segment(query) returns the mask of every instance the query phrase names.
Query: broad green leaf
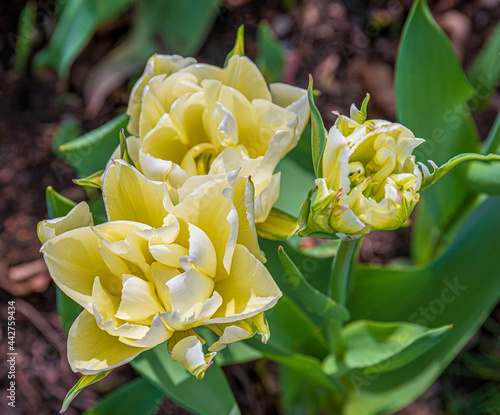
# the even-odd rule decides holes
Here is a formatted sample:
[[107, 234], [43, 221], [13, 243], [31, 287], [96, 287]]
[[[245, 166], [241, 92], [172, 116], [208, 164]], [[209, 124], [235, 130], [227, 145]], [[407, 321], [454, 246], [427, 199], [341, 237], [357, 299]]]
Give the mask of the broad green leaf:
[[93, 384], [101, 380], [109, 374], [113, 370], [107, 370], [109, 371], [104, 371], [97, 374], [91, 375], [83, 375], [71, 390], [69, 391], [64, 400], [60, 413], [64, 413], [67, 409], [73, 400], [84, 388]]
[[472, 84], [476, 90], [475, 96], [469, 101], [469, 105], [473, 111], [477, 110], [485, 106], [489, 101], [497, 89], [500, 78], [500, 24], [498, 24], [481, 50], [471, 67], [469, 73], [469, 77]]
[[48, 67], [56, 70], [61, 76], [67, 76], [71, 65], [75, 59], [90, 40], [96, 30], [99, 26], [117, 16], [128, 7], [133, 4], [134, 0], [116, 0], [112, 1], [98, 0], [69, 0], [66, 4], [57, 23], [48, 45], [35, 56], [34, 65], [36, 71]]
[[[331, 391], [335, 393], [340, 394], [344, 389], [340, 382], [334, 376], [330, 376], [325, 373], [322, 368], [321, 361], [317, 358], [307, 354], [295, 353], [288, 349], [270, 344], [264, 345], [256, 339], [252, 339], [248, 342], [263, 354], [267, 358], [287, 367], [291, 369], [299, 371], [306, 379], [319, 385], [326, 387]], [[296, 329], [296, 334], [301, 335], [299, 334]]]
[[301, 238], [296, 236], [290, 239], [287, 243], [290, 246], [295, 250], [308, 257], [324, 259], [327, 258], [331, 258], [335, 256], [339, 246], [340, 240], [319, 240], [315, 238]]
[[313, 80], [310, 74], [308, 90], [308, 97], [311, 114], [311, 144], [313, 165], [316, 177], [322, 177], [322, 160], [326, 139], [326, 131], [320, 114], [315, 104], [313, 94]]
[[297, 217], [306, 196], [311, 188], [315, 186], [314, 182], [315, 178], [313, 174], [303, 168], [294, 161], [287, 157], [280, 162], [275, 170], [281, 171], [280, 195], [275, 205], [276, 208], [292, 216]]
[[46, 190], [46, 202], [49, 218], [51, 219], [67, 215], [76, 204], [76, 203], [65, 197], [60, 194], [56, 191], [49, 185]]
[[281, 81], [285, 64], [285, 58], [284, 49], [279, 40], [274, 35], [268, 23], [262, 20], [259, 24], [257, 32], [257, 39], [258, 53], [255, 62], [261, 71], [267, 83], [277, 82]]
[[325, 409], [328, 408], [329, 413], [334, 414], [340, 413], [340, 409], [329, 389], [319, 385], [315, 382], [307, 379], [300, 370], [295, 370], [281, 364], [279, 369], [280, 377], [281, 396], [285, 410], [284, 414], [291, 415], [320, 415], [325, 414]]
[[483, 154], [496, 153], [500, 153], [500, 112], [499, 112], [491, 129], [484, 143], [483, 148]]
[[347, 309], [340, 304], [336, 302], [313, 287], [307, 282], [299, 270], [290, 258], [285, 252], [281, 246], [279, 252], [280, 259], [285, 272], [284, 274], [287, 278], [292, 289], [290, 292], [294, 294], [292, 298], [294, 301], [303, 307], [310, 313], [316, 314], [319, 318], [338, 321], [343, 322], [349, 320], [349, 313]]
[[85, 415], [114, 415], [131, 414], [152, 415], [164, 399], [165, 393], [153, 385], [143, 378], [139, 378], [132, 381], [126, 385], [116, 390], [102, 398], [97, 405], [83, 414]]
[[391, 371], [409, 363], [436, 345], [448, 334], [452, 327], [449, 325], [434, 329], [430, 329], [424, 326], [408, 323], [388, 323], [363, 320], [359, 320], [345, 326], [343, 333], [346, 349], [343, 356], [345, 365], [350, 369], [364, 369], [364, 373], [374, 373]]
[[215, 358], [215, 362], [220, 366], [223, 366], [236, 364], [240, 364], [252, 361], [263, 358], [263, 354], [254, 348], [250, 346], [244, 341], [239, 341], [227, 345], [225, 349], [217, 354]]
[[276, 208], [272, 208], [270, 213], [265, 222], [256, 224], [257, 233], [261, 237], [272, 240], [283, 241], [292, 237], [298, 231], [298, 224], [296, 218]]
[[68, 334], [70, 329], [72, 325], [75, 320], [83, 310], [83, 307], [78, 304], [69, 297], [56, 286], [57, 309], [61, 320], [61, 323], [66, 334]]
[[[439, 165], [444, 163], [457, 154], [471, 152], [479, 152], [479, 143], [477, 131], [466, 103], [475, 92], [463, 72], [458, 59], [449, 40], [434, 20], [424, 0], [416, 0], [405, 25], [396, 64], [396, 74], [395, 78], [397, 113], [400, 122], [414, 132], [415, 136], [424, 138], [426, 142], [417, 148], [414, 153], [419, 161], [426, 162], [430, 159]], [[467, 191], [462, 182], [459, 169], [450, 174], [439, 183], [425, 192], [427, 210], [433, 214], [439, 229], [443, 230], [461, 209], [461, 205], [467, 197]], [[420, 209], [419, 214], [424, 214], [424, 209]]]
[[123, 114], [100, 127], [72, 141], [62, 145], [60, 149], [64, 156], [78, 172], [79, 176], [85, 177], [94, 174], [96, 171], [104, 169], [114, 151], [118, 146], [120, 141], [120, 137], [119, 133], [121, 129], [125, 128], [128, 122], [128, 116]]
[[303, 169], [308, 172], [314, 175], [314, 170], [312, 162], [311, 135], [311, 129], [309, 123], [306, 126], [296, 147], [287, 154], [287, 158], [290, 158], [296, 163]]
[[471, 191], [477, 193], [484, 193], [489, 195], [500, 196], [500, 162], [486, 163], [475, 161], [468, 164], [465, 176], [466, 184]]
[[175, 403], [194, 414], [203, 415], [234, 415], [241, 414], [223, 372], [217, 364], [212, 364], [201, 381], [192, 376], [180, 363], [173, 362], [165, 344], [161, 344], [153, 349], [139, 355], [131, 363], [135, 370], [150, 382], [160, 388]]
[[27, 64], [30, 53], [32, 49], [34, 36], [34, 27], [37, 10], [37, 6], [35, 2], [29, 1], [22, 9], [19, 15], [18, 29], [16, 39], [10, 39], [11, 41], [15, 41], [15, 71], [18, 76], [24, 76], [26, 72]]
[[423, 393], [462, 349], [485, 320], [500, 299], [500, 264], [495, 250], [500, 244], [500, 197], [488, 199], [468, 218], [448, 247], [437, 260], [425, 267], [398, 269], [360, 267], [355, 280], [356, 288], [347, 304], [353, 320], [366, 319], [389, 322], [394, 321], [405, 321], [429, 327], [437, 327], [452, 323], [455, 327], [442, 342], [415, 361], [401, 368], [390, 372], [349, 378], [353, 390], [343, 415], [372, 415], [395, 411], [403, 407]]
[[66, 120], [61, 122], [61, 123], [57, 129], [52, 143], [52, 150], [55, 155], [63, 159], [64, 159], [64, 155], [60, 150], [60, 146], [69, 142], [76, 139], [81, 136], [81, 125], [79, 121], [73, 120]]
[[238, 28], [235, 41], [233, 49], [229, 52], [225, 59], [224, 66], [225, 67], [226, 67], [231, 57], [235, 55], [242, 56], [246, 55], [245, 54], [244, 47], [244, 25], [242, 25]]

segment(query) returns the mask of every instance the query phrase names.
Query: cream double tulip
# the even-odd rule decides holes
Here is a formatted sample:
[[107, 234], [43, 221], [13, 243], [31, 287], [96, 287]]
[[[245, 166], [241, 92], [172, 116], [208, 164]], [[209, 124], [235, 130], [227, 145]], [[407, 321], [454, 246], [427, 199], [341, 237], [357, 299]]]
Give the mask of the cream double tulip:
[[311, 207], [312, 229], [330, 233], [335, 233], [344, 238], [365, 234], [373, 230], [390, 230], [397, 229], [406, 221], [419, 199], [419, 191], [422, 181], [421, 173], [416, 164], [412, 151], [425, 140], [415, 137], [411, 131], [400, 124], [382, 120], [366, 120], [366, 116], [353, 105], [351, 109], [351, 117], [340, 116], [328, 134], [322, 160], [322, 177], [316, 179], [317, 191], [316, 197]]
[[[116, 367], [130, 361], [140, 353], [166, 341], [173, 359], [181, 363], [196, 377], [202, 378], [214, 355], [227, 344], [260, 333], [265, 341], [269, 334], [262, 312], [273, 306], [282, 294], [263, 264], [255, 233], [253, 214], [253, 183], [234, 172], [188, 179], [176, 194], [177, 200], [172, 200], [166, 183], [149, 180], [137, 170], [122, 160], [116, 160], [109, 165], [103, 177], [103, 193], [109, 222], [93, 226], [88, 206], [84, 203], [78, 204], [66, 217], [41, 222], [38, 228], [45, 260], [52, 277], [61, 290], [85, 309], [70, 328], [68, 343], [68, 359], [73, 370], [87, 374], [93, 374]], [[204, 353], [202, 346], [205, 342], [193, 329], [205, 325], [221, 337]]]
[[128, 132], [133, 135], [127, 139], [130, 155], [137, 168], [149, 179], [167, 182], [170, 188], [178, 189], [190, 176], [227, 173], [240, 168], [240, 175], [251, 176], [256, 192], [255, 217], [257, 222], [264, 222], [279, 195], [280, 173], [273, 174], [277, 164], [297, 143], [309, 117], [309, 109], [305, 90], [280, 83], [272, 84], [268, 87], [260, 71], [247, 57], [235, 55], [229, 61], [227, 67], [221, 68], [205, 64], [197, 64], [194, 59], [165, 55], [154, 55], [147, 63], [145, 71], [132, 90], [127, 113], [130, 117]]

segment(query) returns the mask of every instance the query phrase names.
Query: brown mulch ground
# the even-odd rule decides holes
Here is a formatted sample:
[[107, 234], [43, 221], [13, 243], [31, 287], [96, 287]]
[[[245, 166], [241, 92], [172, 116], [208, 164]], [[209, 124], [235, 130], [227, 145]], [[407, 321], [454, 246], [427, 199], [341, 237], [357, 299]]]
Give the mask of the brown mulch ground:
[[[2, 326], [0, 337], [1, 374], [0, 390], [5, 391], [7, 366], [4, 358], [7, 352], [6, 327], [7, 301], [16, 300], [17, 403], [16, 414], [45, 414], [57, 412], [65, 395], [78, 379], [66, 362], [65, 338], [57, 314], [54, 288], [39, 253], [40, 244], [36, 236], [36, 223], [46, 216], [45, 189], [49, 184], [62, 194], [75, 200], [84, 199], [85, 193], [71, 182], [73, 170], [53, 156], [51, 139], [62, 120], [74, 119], [82, 123], [84, 131], [92, 130], [122, 111], [126, 105], [128, 93], [126, 85], [113, 92], [97, 117], [87, 118], [82, 89], [87, 72], [121, 39], [131, 18], [129, 13], [99, 32], [73, 66], [68, 80], [62, 80], [48, 70], [35, 78], [29, 72], [26, 78], [19, 79], [13, 74], [14, 52], [10, 34], [16, 33], [19, 13], [25, 1], [0, 3], [0, 319]], [[370, 116], [394, 119], [393, 70], [401, 28], [411, 4], [409, 0], [336, 1], [316, 0], [298, 2], [288, 10], [280, 8], [280, 1], [226, 0], [211, 35], [198, 56], [199, 60], [221, 65], [234, 40], [235, 28], [245, 23], [248, 55], [254, 56], [256, 24], [264, 18], [287, 47], [285, 82], [306, 87], [308, 74], [313, 73], [316, 88], [323, 91], [318, 103], [328, 127], [334, 122], [333, 109], [347, 114], [351, 102], [360, 103], [366, 91], [371, 92]], [[500, 17], [498, 0], [478, 0], [472, 1], [442, 0], [430, 2], [437, 20], [448, 33], [466, 68]], [[280, 414], [279, 389], [276, 366], [262, 361], [224, 369], [244, 414]], [[395, 257], [408, 256], [409, 229], [396, 232], [372, 232], [363, 244], [361, 257], [364, 262], [383, 263]], [[96, 403], [102, 395], [136, 375], [128, 365], [117, 370], [103, 381], [81, 393], [66, 413], [70, 415], [81, 413]], [[444, 407], [440, 395], [444, 383], [437, 382], [423, 398], [400, 413], [406, 415], [440, 414]], [[500, 106], [500, 98], [497, 94], [490, 109], [476, 116], [481, 137], [485, 137]], [[46, 43], [53, 17], [46, 13], [48, 23], [37, 27], [36, 50]], [[185, 412], [166, 401], [157, 414], [181, 414]], [[455, 385], [462, 380], [449, 376], [443, 381], [447, 385]], [[472, 381], [461, 387], [466, 393], [478, 386]], [[0, 407], [6, 408], [6, 397], [4, 391], [0, 395]], [[471, 348], [481, 342], [481, 336], [476, 336], [471, 343]], [[50, 9], [54, 2], [43, 2]]]

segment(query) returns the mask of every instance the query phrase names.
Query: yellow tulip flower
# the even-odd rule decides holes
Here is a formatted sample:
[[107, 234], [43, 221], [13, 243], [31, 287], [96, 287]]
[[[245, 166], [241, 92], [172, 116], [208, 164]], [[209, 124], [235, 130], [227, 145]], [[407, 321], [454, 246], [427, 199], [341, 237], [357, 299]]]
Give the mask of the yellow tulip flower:
[[190, 176], [227, 173], [240, 168], [240, 175], [251, 176], [256, 192], [255, 216], [256, 222], [264, 222], [279, 195], [280, 173], [274, 174], [275, 166], [297, 143], [309, 117], [309, 109], [305, 90], [280, 83], [267, 85], [256, 65], [246, 57], [236, 55], [231, 58], [225, 68], [204, 64], [197, 64], [194, 59], [167, 55], [154, 55], [147, 63], [145, 71], [132, 90], [127, 112], [130, 116], [128, 131], [132, 136], [127, 139], [130, 155], [137, 168], [149, 179], [167, 182], [170, 188], [179, 188]]
[[[109, 165], [103, 177], [103, 194], [109, 222], [94, 226], [87, 206], [83, 201], [63, 218], [40, 222], [38, 229], [43, 245], [41, 249], [52, 278], [62, 291], [84, 308], [70, 329], [68, 340], [68, 358], [72, 369], [88, 375], [111, 369], [130, 361], [140, 353], [166, 341], [173, 358], [184, 365], [192, 374], [201, 379], [216, 353], [229, 343], [261, 333], [264, 342], [269, 334], [262, 312], [274, 306], [282, 293], [262, 263], [263, 259], [257, 242], [252, 208], [254, 196], [251, 181], [238, 175], [238, 171], [225, 174], [189, 178], [172, 196], [166, 183], [149, 180], [137, 170], [122, 160], [116, 160]], [[205, 355], [202, 348], [204, 341], [193, 329], [200, 326], [211, 328], [220, 338]]]
[[347, 238], [368, 233], [373, 230], [391, 230], [399, 228], [408, 218], [419, 199], [419, 191], [422, 181], [422, 175], [415, 162], [415, 158], [412, 154], [413, 150], [425, 140], [416, 138], [410, 130], [400, 124], [382, 120], [366, 120], [366, 116], [353, 105], [351, 109], [351, 117], [340, 116], [328, 134], [323, 155], [321, 177], [316, 179], [317, 193], [311, 208], [311, 215], [308, 228], [328, 233], [334, 233], [343, 238]]

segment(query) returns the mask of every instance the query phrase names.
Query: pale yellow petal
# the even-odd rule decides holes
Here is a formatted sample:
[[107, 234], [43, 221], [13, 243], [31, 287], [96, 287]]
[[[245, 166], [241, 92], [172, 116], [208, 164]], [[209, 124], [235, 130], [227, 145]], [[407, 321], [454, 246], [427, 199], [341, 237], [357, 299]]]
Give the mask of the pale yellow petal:
[[142, 174], [122, 160], [115, 160], [108, 168], [104, 174], [102, 190], [108, 218], [110, 221], [121, 220], [127, 220], [139, 222], [155, 227], [161, 227], [164, 219], [172, 205], [166, 184], [149, 180], [145, 178]]
[[52, 278], [60, 289], [71, 298], [87, 310], [92, 311], [92, 288], [97, 275], [108, 280], [119, 279], [120, 275], [114, 275], [102, 258], [98, 249], [98, 238], [90, 227], [83, 227], [66, 232], [51, 239], [42, 246], [41, 250], [44, 254], [44, 258]]
[[77, 318], [71, 327], [68, 336], [68, 360], [73, 371], [89, 375], [94, 374], [117, 367], [129, 362], [135, 357], [148, 348], [134, 347], [125, 344], [119, 341], [118, 337], [109, 335], [107, 332], [99, 328], [93, 315], [84, 310]]
[[219, 340], [214, 343], [209, 347], [209, 351], [213, 352], [217, 352], [226, 347], [226, 345], [237, 341], [247, 339], [252, 337], [256, 334], [260, 334], [262, 338], [262, 342], [266, 343], [270, 336], [269, 329], [264, 317], [263, 312], [247, 319], [225, 324], [215, 324], [207, 325], [207, 327], [214, 331], [220, 337]]
[[42, 244], [59, 235], [70, 230], [87, 226], [92, 225], [93, 221], [88, 204], [84, 202], [78, 204], [65, 216], [53, 219], [45, 220], [38, 223], [37, 230], [38, 236]]
[[210, 353], [206, 355], [203, 352], [202, 344], [197, 336], [190, 336], [182, 339], [175, 344], [172, 349], [172, 357], [173, 361], [179, 362], [193, 375], [198, 379], [203, 379], [205, 372], [211, 364], [212, 360], [216, 353]]
[[271, 100], [271, 95], [264, 79], [261, 73], [255, 64], [248, 58], [235, 55], [230, 60], [226, 68], [221, 68], [210, 65], [202, 64], [195, 64], [181, 70], [183, 72], [188, 72], [194, 74], [200, 82], [204, 79], [212, 79], [221, 81], [226, 85], [231, 87], [239, 91], [250, 101], [257, 99], [262, 99]]
[[251, 317], [274, 306], [282, 294], [278, 287], [263, 264], [259, 261], [242, 245], [236, 245], [231, 270], [229, 276], [225, 279], [216, 283], [215, 290], [223, 297], [223, 304], [206, 324], [217, 323], [227, 323]]
[[120, 305], [116, 313], [116, 317], [126, 321], [138, 323], [150, 318], [154, 315], [162, 311], [162, 308], [158, 302], [154, 285], [147, 281], [132, 275], [124, 275], [123, 286]]
[[139, 135], [139, 117], [141, 110], [142, 97], [144, 88], [151, 77], [162, 74], [168, 75], [173, 73], [186, 66], [196, 63], [195, 59], [190, 57], [186, 58], [176, 55], [165, 55], [155, 54], [148, 60], [143, 74], [135, 84], [131, 92], [127, 110], [127, 113], [130, 117], [129, 123], [127, 128], [130, 133], [137, 136]]
[[307, 90], [293, 86], [281, 83], [269, 84], [272, 98], [272, 102], [296, 114], [298, 118], [298, 123], [297, 128], [299, 135], [302, 133], [309, 119], [310, 113], [307, 94]]

